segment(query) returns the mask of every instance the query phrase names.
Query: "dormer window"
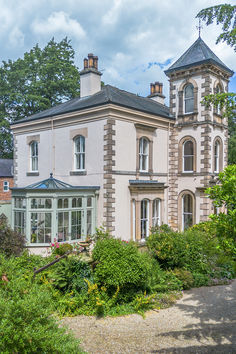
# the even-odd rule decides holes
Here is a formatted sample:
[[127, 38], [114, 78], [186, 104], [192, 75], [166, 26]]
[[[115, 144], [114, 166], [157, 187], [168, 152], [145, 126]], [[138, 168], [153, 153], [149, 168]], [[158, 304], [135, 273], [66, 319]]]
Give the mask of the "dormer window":
[[81, 135], [79, 136], [77, 136], [74, 140], [74, 166], [76, 171], [84, 171], [85, 169], [85, 138]]
[[194, 88], [192, 84], [187, 84], [184, 89], [184, 113], [192, 113], [194, 110]]
[[30, 144], [30, 167], [31, 171], [36, 172], [38, 171], [38, 142], [36, 141], [32, 141]]

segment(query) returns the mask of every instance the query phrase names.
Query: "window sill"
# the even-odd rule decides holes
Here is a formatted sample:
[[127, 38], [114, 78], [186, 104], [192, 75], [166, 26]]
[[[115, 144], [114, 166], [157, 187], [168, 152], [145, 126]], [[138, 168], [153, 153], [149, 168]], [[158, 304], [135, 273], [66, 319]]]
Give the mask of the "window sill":
[[82, 170], [80, 171], [70, 171], [70, 176], [85, 175], [87, 175], [87, 171], [86, 170]]
[[27, 171], [26, 176], [39, 176], [39, 172], [35, 171], [36, 172], [28, 172]]

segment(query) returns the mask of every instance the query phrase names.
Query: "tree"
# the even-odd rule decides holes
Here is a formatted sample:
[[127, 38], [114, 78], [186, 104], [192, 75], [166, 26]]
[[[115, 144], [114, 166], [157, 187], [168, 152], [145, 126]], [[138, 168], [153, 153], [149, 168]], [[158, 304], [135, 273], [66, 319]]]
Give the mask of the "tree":
[[[216, 21], [217, 25], [222, 24], [222, 32], [217, 38], [216, 43], [222, 41], [233, 47], [236, 52], [236, 6], [228, 4], [221, 4], [223, 5], [218, 5], [204, 9], [199, 12], [196, 17], [205, 21], [207, 25], [209, 25]], [[211, 104], [216, 107], [220, 106], [222, 110], [224, 107], [224, 115], [228, 117], [229, 133], [230, 137], [229, 142], [229, 149], [228, 160], [229, 164], [235, 164], [236, 162], [236, 106], [236, 94], [232, 93], [220, 93], [222, 94], [211, 95], [205, 96], [202, 102], [207, 106]]]
[[228, 118], [229, 145], [228, 146], [228, 163], [231, 164], [236, 164], [236, 94], [234, 93], [220, 93], [216, 94], [213, 94], [205, 96], [202, 101], [205, 106], [208, 107], [212, 105], [215, 107], [219, 107], [222, 112], [223, 110], [223, 116]]
[[236, 165], [229, 165], [224, 171], [219, 173], [219, 179], [217, 184], [207, 189], [206, 192], [213, 201], [214, 206], [217, 208], [223, 208], [225, 212], [221, 212], [218, 214], [211, 215], [211, 218], [216, 227], [217, 235], [221, 241], [226, 250], [233, 252], [236, 258]]
[[221, 4], [201, 10], [196, 16], [206, 22], [207, 26], [208, 25], [212, 24], [215, 20], [217, 25], [222, 24], [222, 32], [217, 38], [216, 44], [221, 41], [225, 41], [229, 45], [233, 47], [236, 52], [236, 5], [225, 4]]
[[58, 43], [52, 38], [43, 50], [37, 45], [28, 52], [25, 53], [23, 59], [20, 58], [15, 61], [10, 60], [7, 62], [3, 60], [0, 70], [0, 157], [5, 158], [12, 157], [12, 138], [10, 132], [10, 124], [24, 118], [54, 106], [78, 95], [79, 93], [79, 72], [74, 63], [74, 50], [71, 45], [69, 40], [66, 38]]

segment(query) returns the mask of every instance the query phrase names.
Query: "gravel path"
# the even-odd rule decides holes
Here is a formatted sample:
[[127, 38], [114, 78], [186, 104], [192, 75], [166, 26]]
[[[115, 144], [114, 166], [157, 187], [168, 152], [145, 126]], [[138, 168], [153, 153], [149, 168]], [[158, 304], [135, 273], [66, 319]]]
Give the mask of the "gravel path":
[[131, 315], [122, 317], [99, 319], [92, 317], [81, 316], [70, 318], [66, 318], [62, 321], [71, 328], [77, 337], [81, 338], [81, 347], [89, 353], [206, 353], [236, 353], [236, 279], [229, 285], [197, 288], [189, 291], [185, 291], [182, 299], [178, 301], [173, 307], [156, 312], [152, 311], [148, 312], [145, 319], [138, 315]]

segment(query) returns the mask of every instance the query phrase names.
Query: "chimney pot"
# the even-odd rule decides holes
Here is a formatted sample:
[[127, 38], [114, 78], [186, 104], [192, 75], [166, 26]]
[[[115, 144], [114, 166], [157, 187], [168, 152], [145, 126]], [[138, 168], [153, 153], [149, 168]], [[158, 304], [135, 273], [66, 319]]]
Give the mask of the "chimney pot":
[[90, 53], [88, 55], [88, 64], [89, 68], [93, 67], [94, 66], [93, 59], [93, 55], [94, 54]]
[[155, 82], [155, 93], [160, 93], [160, 87], [159, 82]]
[[84, 69], [88, 68], [88, 59], [86, 58], [84, 58]]
[[94, 68], [97, 69], [98, 69], [98, 57], [96, 56], [94, 56], [93, 59]]
[[150, 85], [150, 93], [151, 95], [155, 93], [155, 86], [152, 82]]

